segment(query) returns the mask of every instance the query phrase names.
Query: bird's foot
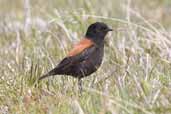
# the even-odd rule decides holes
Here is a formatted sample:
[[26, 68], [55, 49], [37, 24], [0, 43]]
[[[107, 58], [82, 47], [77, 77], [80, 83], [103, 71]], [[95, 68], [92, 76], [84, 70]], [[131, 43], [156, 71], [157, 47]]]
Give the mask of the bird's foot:
[[83, 91], [82, 83], [82, 79], [80, 77], [78, 80], [78, 86], [79, 96], [81, 96]]

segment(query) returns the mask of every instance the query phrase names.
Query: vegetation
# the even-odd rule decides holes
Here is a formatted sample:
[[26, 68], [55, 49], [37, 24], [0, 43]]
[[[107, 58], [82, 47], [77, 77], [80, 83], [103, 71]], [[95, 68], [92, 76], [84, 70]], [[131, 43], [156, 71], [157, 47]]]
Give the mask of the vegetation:
[[[171, 17], [171, 0], [80, 0], [10, 0], [0, 0], [0, 89], [0, 113], [3, 114], [170, 114], [171, 112], [171, 25], [170, 21]], [[103, 63], [100, 69], [90, 77], [84, 78], [83, 85], [83, 92], [80, 96], [77, 85], [77, 80], [71, 77], [63, 76], [56, 76], [47, 79], [38, 84], [35, 79], [52, 68], [63, 58], [70, 49], [74, 43], [78, 42], [83, 36], [88, 26], [92, 23], [98, 21], [103, 21], [112, 27], [114, 31], [106, 37], [105, 55]]]

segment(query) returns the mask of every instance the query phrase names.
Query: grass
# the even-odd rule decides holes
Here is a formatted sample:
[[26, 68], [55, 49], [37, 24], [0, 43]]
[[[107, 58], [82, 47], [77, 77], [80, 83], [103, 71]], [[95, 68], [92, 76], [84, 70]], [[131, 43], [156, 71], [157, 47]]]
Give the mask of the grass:
[[[170, 15], [169, 0], [165, 0], [137, 1], [133, 0], [123, 1], [111, 0], [107, 1], [103, 0], [86, 1], [78, 0], [56, 0], [48, 1], [44, 0], [30, 1], [30, 5], [26, 2], [20, 1], [0, 0], [0, 66], [0, 113], [5, 114], [53, 114], [171, 114], [171, 52]], [[39, 76], [54, 67], [68, 52], [74, 43], [78, 42], [83, 36], [89, 24], [98, 21], [103, 21], [112, 27], [115, 30], [106, 37], [105, 56], [102, 65], [99, 70], [90, 77], [84, 78], [83, 85], [83, 92], [80, 97], [77, 87], [77, 80], [71, 77], [57, 76], [48, 78], [37, 85], [36, 80]]]

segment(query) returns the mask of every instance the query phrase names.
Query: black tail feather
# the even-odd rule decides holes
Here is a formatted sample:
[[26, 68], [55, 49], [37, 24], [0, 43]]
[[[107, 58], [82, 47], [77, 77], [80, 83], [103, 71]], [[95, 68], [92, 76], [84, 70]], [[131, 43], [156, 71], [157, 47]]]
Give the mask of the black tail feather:
[[53, 75], [46, 74], [44, 76], [43, 74], [40, 78], [39, 76], [38, 82], [39, 81], [47, 77], [48, 77]]
[[67, 73], [66, 72], [66, 68], [68, 68], [71, 61], [72, 60], [67, 59], [69, 58], [64, 58], [57, 66], [46, 74], [45, 74], [38, 78], [40, 79], [38, 79], [39, 81], [45, 78], [51, 76], [59, 74], [57, 75], [59, 75]]
[[39, 81], [47, 77], [59, 74], [61, 73], [58, 73], [58, 69], [56, 68], [54, 68], [54, 69], [50, 71], [46, 74], [45, 74], [38, 78], [40, 79], [38, 79]]

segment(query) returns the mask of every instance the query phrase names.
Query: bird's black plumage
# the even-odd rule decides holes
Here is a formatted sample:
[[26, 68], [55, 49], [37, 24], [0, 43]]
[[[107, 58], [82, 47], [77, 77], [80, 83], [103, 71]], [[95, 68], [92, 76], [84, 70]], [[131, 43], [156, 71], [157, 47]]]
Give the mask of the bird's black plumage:
[[[46, 74], [40, 77], [39, 80], [43, 79], [49, 76], [58, 75], [68, 75], [77, 78], [81, 79], [82, 78], [88, 76], [97, 70], [100, 66], [101, 65], [104, 53], [104, 38], [108, 32], [112, 30], [104, 23], [100, 22], [95, 22], [97, 23], [92, 24], [89, 26], [84, 39], [87, 39], [81, 43], [77, 46], [73, 52], [78, 50], [78, 54], [77, 52], [72, 55], [66, 57], [53, 69]], [[87, 45], [85, 41], [87, 41], [91, 43]], [[81, 49], [82, 47], [84, 49]], [[80, 51], [81, 50], [81, 53]]]

